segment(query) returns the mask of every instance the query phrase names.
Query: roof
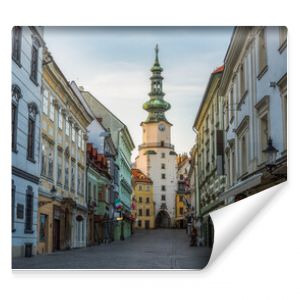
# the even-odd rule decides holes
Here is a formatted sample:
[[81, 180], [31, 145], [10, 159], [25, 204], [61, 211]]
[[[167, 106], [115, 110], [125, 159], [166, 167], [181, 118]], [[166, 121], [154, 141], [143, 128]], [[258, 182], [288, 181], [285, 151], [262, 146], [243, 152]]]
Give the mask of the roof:
[[142, 182], [152, 184], [153, 182], [150, 178], [143, 173], [140, 169], [136, 169], [134, 168], [130, 171], [132, 171], [132, 175], [135, 182]]
[[224, 71], [224, 65], [221, 66], [215, 69], [212, 73], [213, 74], [215, 74], [220, 73]]
[[211, 74], [207, 85], [199, 108], [193, 125], [193, 128], [196, 128], [198, 119], [200, 115], [201, 111], [203, 108], [206, 99], [212, 86], [213, 81], [216, 76], [216, 78], [222, 75], [219, 74], [222, 74], [224, 70], [224, 65], [222, 65], [214, 70]]

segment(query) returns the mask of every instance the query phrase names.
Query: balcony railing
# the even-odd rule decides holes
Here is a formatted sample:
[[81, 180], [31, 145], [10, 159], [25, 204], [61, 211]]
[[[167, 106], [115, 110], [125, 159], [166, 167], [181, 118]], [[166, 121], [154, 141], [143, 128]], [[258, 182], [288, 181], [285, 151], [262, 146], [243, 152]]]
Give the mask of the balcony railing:
[[168, 148], [174, 150], [174, 145], [173, 145], [169, 143], [165, 143], [161, 142], [163, 143], [152, 143], [142, 144], [139, 146], [139, 150], [149, 148], [160, 148], [158, 147], [164, 148]]

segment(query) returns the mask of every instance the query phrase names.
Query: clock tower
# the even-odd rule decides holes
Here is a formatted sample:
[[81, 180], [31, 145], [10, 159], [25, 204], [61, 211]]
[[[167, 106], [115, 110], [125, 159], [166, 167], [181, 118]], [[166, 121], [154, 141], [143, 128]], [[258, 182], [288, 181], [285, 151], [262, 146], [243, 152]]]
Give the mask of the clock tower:
[[150, 99], [142, 106], [148, 113], [147, 119], [141, 124], [143, 132], [143, 142], [139, 147], [139, 154], [134, 165], [152, 179], [154, 194], [156, 221], [156, 227], [160, 227], [167, 228], [173, 226], [175, 215], [176, 178], [176, 153], [174, 147], [171, 143], [171, 130], [172, 124], [166, 119], [165, 112], [171, 108], [170, 104], [164, 100], [165, 93], [163, 91], [163, 78], [161, 74], [163, 70], [159, 62], [158, 54], [159, 50], [157, 45], [155, 49], [155, 59], [153, 67], [151, 69], [152, 75], [150, 78], [151, 82], [151, 86], [149, 95]]

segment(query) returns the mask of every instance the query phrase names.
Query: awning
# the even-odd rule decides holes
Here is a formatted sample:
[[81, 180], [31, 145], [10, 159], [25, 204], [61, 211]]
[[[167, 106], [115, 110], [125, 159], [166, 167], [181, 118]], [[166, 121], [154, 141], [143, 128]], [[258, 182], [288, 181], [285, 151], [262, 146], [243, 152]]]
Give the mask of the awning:
[[254, 175], [238, 183], [220, 195], [220, 200], [223, 200], [233, 196], [235, 196], [243, 192], [247, 191], [247, 190], [260, 184], [262, 180], [261, 181], [263, 174], [261, 173]]

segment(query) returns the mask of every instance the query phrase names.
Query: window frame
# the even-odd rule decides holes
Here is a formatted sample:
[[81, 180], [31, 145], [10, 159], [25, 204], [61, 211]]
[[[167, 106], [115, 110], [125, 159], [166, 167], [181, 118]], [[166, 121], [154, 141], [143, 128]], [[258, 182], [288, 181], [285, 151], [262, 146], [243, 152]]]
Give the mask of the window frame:
[[21, 67], [21, 62], [22, 36], [22, 27], [20, 26], [14, 26], [12, 30], [12, 58], [15, 63], [20, 67]]
[[27, 234], [31, 234], [34, 232], [33, 229], [33, 221], [34, 203], [34, 194], [33, 189], [31, 186], [27, 186], [25, 203], [26, 203], [25, 215], [24, 228], [24, 233]]

